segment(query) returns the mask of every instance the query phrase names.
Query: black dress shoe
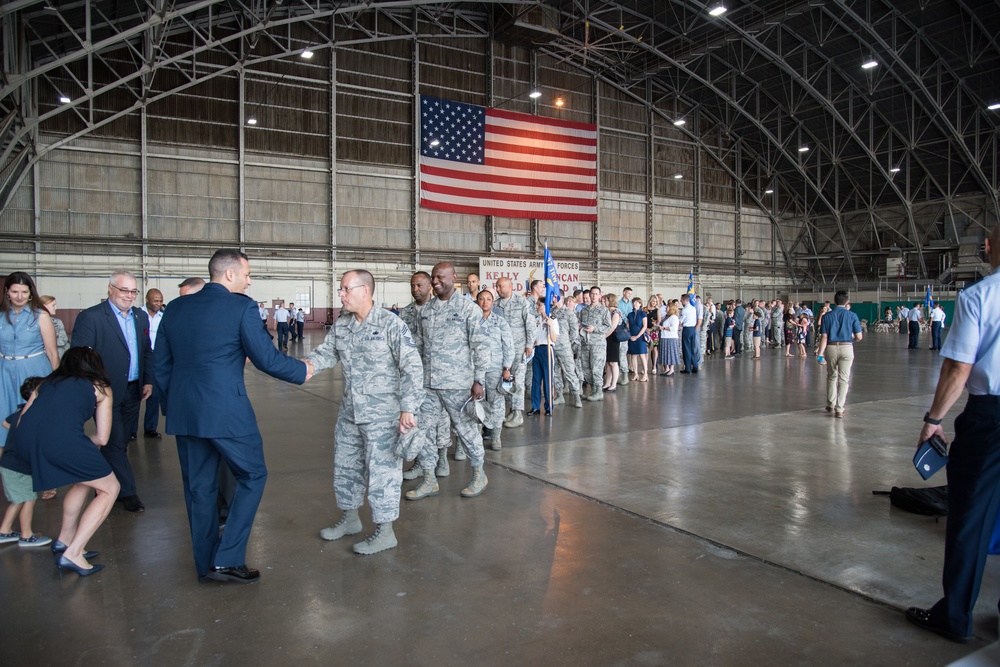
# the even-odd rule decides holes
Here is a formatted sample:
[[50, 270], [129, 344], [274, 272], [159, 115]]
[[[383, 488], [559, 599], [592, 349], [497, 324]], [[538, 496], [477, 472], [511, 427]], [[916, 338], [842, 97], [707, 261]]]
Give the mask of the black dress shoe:
[[137, 439], [137, 435], [134, 431], [133, 433], [131, 433], [129, 437], [129, 441], [134, 441]]
[[970, 635], [966, 636], [959, 635], [947, 629], [932, 622], [930, 610], [914, 607], [910, 607], [905, 611], [906, 618], [912, 623], [922, 628], [938, 634], [952, 641], [964, 644], [969, 642], [974, 638]]
[[526, 416], [534, 416], [539, 414], [541, 410], [533, 409], [526, 413]]
[[119, 500], [123, 503], [125, 511], [136, 513], [144, 512], [144, 505], [136, 494], [132, 496], [130, 496], [119, 498]]
[[233, 567], [213, 567], [205, 576], [213, 580], [226, 582], [249, 583], [254, 583], [260, 578], [260, 574], [258, 570], [250, 568], [244, 565]]
[[162, 437], [160, 433], [154, 430], [152, 431], [145, 431], [144, 433], [144, 437], [147, 438], [160, 438]]
[[545, 410], [545, 416], [552, 416], [552, 411], [550, 410]]
[[686, 370], [683, 370], [679, 372], [682, 374], [690, 374], [690, 371]]

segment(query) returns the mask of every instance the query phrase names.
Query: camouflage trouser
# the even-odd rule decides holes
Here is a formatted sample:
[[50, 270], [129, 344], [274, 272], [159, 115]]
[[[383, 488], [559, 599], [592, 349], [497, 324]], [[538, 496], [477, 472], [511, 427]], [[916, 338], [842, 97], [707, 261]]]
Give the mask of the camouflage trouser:
[[582, 359], [582, 354], [580, 351], [581, 348], [579, 342], [576, 346], [574, 359], [577, 376], [581, 384], [585, 381], [585, 376], [583, 372]]
[[356, 424], [348, 418], [340, 416], [337, 421], [334, 434], [334, 491], [338, 508], [345, 511], [359, 509], [364, 503], [366, 486], [374, 523], [386, 523], [395, 521], [399, 517], [402, 477], [402, 461], [394, 452], [399, 434], [399, 420], [395, 419], [365, 424]]
[[418, 412], [418, 427], [422, 430], [426, 440], [425, 448], [418, 454], [416, 461], [421, 469], [431, 469], [436, 467], [438, 459], [451, 444], [451, 425], [447, 412], [441, 409], [439, 403], [431, 390], [426, 389], [424, 399]]
[[582, 365], [584, 381], [591, 385], [592, 391], [601, 391], [603, 384], [604, 367], [606, 363], [607, 350], [605, 341], [602, 338], [599, 343], [593, 344], [586, 342], [582, 343], [580, 353], [580, 360]]
[[772, 320], [771, 331], [771, 337], [774, 343], [779, 347], [784, 346], [783, 332], [783, 328], [781, 320]]
[[628, 378], [629, 369], [627, 360], [628, 354], [628, 343], [626, 341], [619, 344], [619, 363], [620, 373], [626, 378]]
[[553, 373], [554, 379], [554, 383], [557, 393], [561, 395], [563, 393], [564, 385], [568, 385], [568, 392], [574, 394], [580, 394], [581, 390], [580, 383], [580, 377], [577, 373], [577, 368], [570, 346], [560, 346], [556, 345], [554, 349], [557, 371]]
[[754, 351], [753, 336], [753, 327], [752, 322], [745, 325], [741, 333], [742, 337], [742, 350], [751, 352], [751, 357]]
[[513, 342], [514, 350], [514, 362], [511, 368], [511, 373], [513, 374], [514, 386], [512, 394], [507, 400], [509, 401], [511, 410], [524, 410], [525, 397], [526, 378], [530, 368], [530, 364], [524, 364], [524, 349], [526, 345], [524, 340], [515, 339]]
[[505, 398], [505, 394], [498, 389], [498, 385], [501, 379], [501, 371], [486, 372], [485, 380], [486, 384], [484, 388], [486, 393], [485, 406], [486, 418], [485, 427], [492, 430], [497, 431], [501, 428], [506, 413]]
[[[433, 401], [431, 410], [427, 412], [431, 418], [442, 412], [446, 412], [460, 441], [460, 445], [465, 450], [473, 467], [482, 467], [484, 460], [484, 449], [480, 425], [465, 414], [463, 407], [470, 395], [467, 389], [427, 389], [427, 396]], [[435, 444], [429, 442], [417, 459], [422, 469], [436, 468], [439, 455], [444, 450], [439, 450]], [[425, 413], [422, 407], [421, 414]]]

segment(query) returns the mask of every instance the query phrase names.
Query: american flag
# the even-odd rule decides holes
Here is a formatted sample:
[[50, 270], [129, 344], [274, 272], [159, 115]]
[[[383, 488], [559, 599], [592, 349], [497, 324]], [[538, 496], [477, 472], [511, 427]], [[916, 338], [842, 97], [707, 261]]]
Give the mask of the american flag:
[[597, 221], [597, 134], [596, 125], [565, 121], [421, 96], [421, 114], [420, 193], [422, 206], [445, 211], [480, 215], [572, 221]]

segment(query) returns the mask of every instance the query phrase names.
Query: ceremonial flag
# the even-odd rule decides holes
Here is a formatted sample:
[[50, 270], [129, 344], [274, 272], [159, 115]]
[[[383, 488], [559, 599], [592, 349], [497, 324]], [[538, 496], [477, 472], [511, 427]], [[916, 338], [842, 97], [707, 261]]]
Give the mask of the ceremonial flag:
[[561, 296], [558, 280], [558, 276], [555, 263], [546, 244], [544, 251], [544, 278], [546, 287], [545, 300], [545, 306], [546, 316], [551, 315], [551, 305], [554, 299]]
[[428, 96], [420, 96], [420, 206], [457, 213], [569, 221], [597, 221], [597, 125], [561, 120], [455, 102]]
[[927, 312], [926, 314], [929, 315], [931, 309], [934, 305], [934, 301], [932, 295], [931, 287], [932, 286], [928, 285], [926, 290], [925, 299], [925, 308]]
[[689, 281], [686, 292], [690, 297], [690, 301], [693, 305], [697, 303], [697, 297], [694, 285], [694, 281], [693, 266], [689, 274]]

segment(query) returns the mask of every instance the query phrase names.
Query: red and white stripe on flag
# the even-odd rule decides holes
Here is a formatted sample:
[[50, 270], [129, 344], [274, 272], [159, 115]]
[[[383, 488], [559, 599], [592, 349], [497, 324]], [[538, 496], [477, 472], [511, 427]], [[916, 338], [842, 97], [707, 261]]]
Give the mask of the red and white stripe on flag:
[[[422, 97], [420, 180], [421, 205], [433, 209], [470, 214], [571, 221], [597, 221], [597, 126], [495, 109], [484, 109], [431, 98]], [[458, 107], [477, 110], [485, 128], [476, 132], [453, 122]], [[442, 150], [446, 143], [452, 150]], [[465, 124], [474, 127], [474, 120]], [[461, 109], [456, 118], [462, 118]]]

